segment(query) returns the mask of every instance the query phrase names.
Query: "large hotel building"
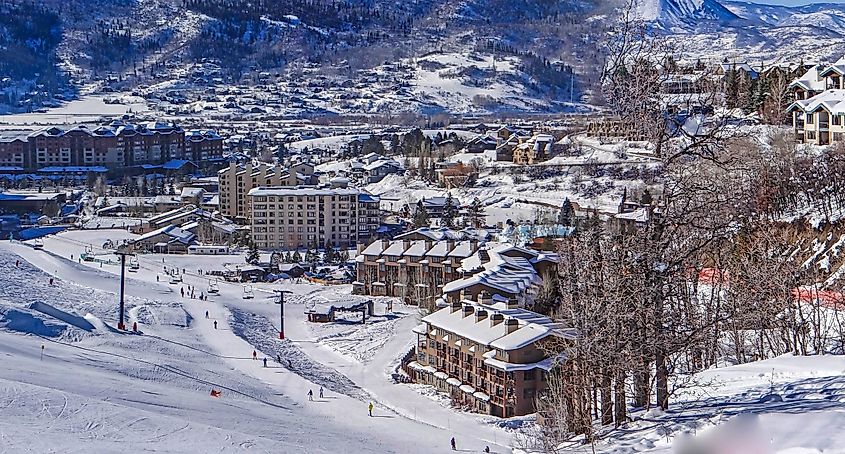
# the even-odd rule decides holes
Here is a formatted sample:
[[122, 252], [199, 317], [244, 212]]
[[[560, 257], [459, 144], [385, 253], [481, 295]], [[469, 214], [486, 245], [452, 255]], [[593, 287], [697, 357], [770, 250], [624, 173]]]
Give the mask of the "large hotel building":
[[105, 126], [91, 127], [82, 125], [67, 129], [53, 126], [29, 134], [0, 137], [0, 166], [20, 167], [26, 170], [34, 170], [50, 166], [102, 166], [110, 168], [118, 168], [146, 164], [161, 164], [172, 159], [190, 160], [198, 163], [207, 159], [221, 157], [223, 153], [223, 139], [213, 131], [207, 130], [186, 131], [176, 125], [159, 122], [133, 123], [116, 120]]
[[321, 247], [328, 243], [341, 248], [353, 247], [360, 242], [365, 242], [374, 236], [379, 224], [379, 199], [358, 189], [347, 187], [345, 182], [335, 180], [331, 185], [316, 186], [260, 187], [249, 190], [251, 214], [252, 238], [259, 249], [286, 250]]

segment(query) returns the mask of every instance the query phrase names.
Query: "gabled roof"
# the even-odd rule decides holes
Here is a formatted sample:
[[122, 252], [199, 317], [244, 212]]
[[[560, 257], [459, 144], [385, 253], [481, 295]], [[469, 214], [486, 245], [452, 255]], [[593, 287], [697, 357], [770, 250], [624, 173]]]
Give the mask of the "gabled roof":
[[826, 88], [824, 79], [819, 75], [819, 66], [813, 66], [802, 75], [802, 76], [790, 83], [789, 88], [799, 87], [808, 91], [822, 91]]

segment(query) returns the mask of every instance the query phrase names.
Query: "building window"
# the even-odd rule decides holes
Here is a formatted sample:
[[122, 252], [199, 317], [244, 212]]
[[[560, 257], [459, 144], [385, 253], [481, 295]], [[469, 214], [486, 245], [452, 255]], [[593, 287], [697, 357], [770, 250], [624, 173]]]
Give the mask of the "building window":
[[807, 113], [806, 116], [806, 123], [813, 123], [813, 114], [811, 113]]

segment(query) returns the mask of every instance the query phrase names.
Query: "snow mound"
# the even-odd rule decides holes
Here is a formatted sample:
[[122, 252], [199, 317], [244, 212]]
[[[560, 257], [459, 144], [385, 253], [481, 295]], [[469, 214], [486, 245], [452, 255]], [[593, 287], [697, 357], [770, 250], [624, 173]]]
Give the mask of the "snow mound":
[[54, 318], [45, 316], [45, 314], [41, 312], [25, 308], [18, 308], [4, 305], [0, 305], [0, 330], [4, 330], [44, 337], [64, 339], [65, 340], [78, 340], [85, 336], [88, 330], [83, 330]]

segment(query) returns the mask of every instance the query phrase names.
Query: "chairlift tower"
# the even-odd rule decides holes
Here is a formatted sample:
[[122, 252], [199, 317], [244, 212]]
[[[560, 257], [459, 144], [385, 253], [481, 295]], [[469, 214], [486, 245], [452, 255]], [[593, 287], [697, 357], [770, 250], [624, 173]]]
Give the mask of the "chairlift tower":
[[126, 256], [134, 256], [135, 254], [131, 252], [125, 247], [120, 247], [115, 251], [115, 255], [120, 256], [120, 263], [121, 269], [120, 278], [119, 301], [119, 319], [117, 327], [120, 331], [126, 330], [125, 321], [125, 274]]
[[284, 327], [284, 295], [292, 293], [291, 291], [282, 289], [273, 290], [279, 295], [279, 299], [275, 304], [280, 304], [280, 323], [279, 340], [285, 340]]

